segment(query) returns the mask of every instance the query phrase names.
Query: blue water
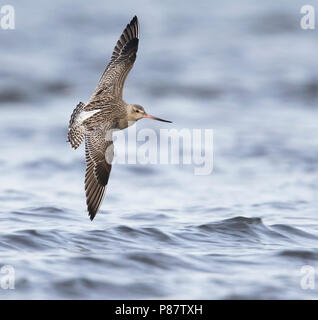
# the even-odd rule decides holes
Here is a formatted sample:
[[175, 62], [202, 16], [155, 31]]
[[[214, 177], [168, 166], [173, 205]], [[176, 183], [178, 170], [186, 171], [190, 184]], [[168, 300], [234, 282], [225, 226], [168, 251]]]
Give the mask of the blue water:
[[[140, 299], [199, 299], [318, 299], [318, 289], [304, 290], [301, 286], [301, 268], [306, 265], [318, 268], [318, 108], [318, 50], [317, 31], [302, 30], [299, 26], [301, 1], [266, 1], [261, 4], [255, 1], [133, 1], [79, 1], [75, 2], [58, 0], [53, 2], [9, 0], [16, 10], [16, 30], [0, 32], [0, 266], [11, 265], [15, 271], [15, 290], [0, 289], [0, 299], [112, 299], [117, 298]], [[84, 147], [74, 152], [65, 141], [70, 114], [77, 103], [88, 100], [108, 60], [119, 34], [135, 13], [141, 22], [141, 37], [137, 61], [127, 80], [124, 95], [126, 101], [143, 105], [149, 113], [174, 121], [173, 128], [211, 128], [214, 132], [214, 167], [211, 176], [195, 176], [191, 165], [114, 165], [105, 199], [100, 211], [92, 223], [87, 216], [84, 192]], [[158, 131], [171, 125], [146, 120], [137, 124], [137, 129], [152, 128]]]

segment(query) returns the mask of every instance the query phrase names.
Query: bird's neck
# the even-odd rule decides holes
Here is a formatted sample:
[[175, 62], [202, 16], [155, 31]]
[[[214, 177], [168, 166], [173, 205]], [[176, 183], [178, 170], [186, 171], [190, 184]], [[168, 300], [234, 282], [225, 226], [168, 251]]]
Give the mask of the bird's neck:
[[126, 108], [126, 112], [125, 117], [121, 118], [118, 122], [118, 128], [121, 130], [126, 128], [134, 124], [137, 121], [133, 118], [132, 113], [132, 106], [128, 104], [127, 103], [125, 110]]

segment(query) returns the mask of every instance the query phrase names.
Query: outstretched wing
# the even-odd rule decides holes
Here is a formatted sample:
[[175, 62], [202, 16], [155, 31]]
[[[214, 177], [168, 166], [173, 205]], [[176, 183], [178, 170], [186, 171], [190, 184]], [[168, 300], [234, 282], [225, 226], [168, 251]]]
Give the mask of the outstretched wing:
[[85, 138], [86, 156], [86, 166], [85, 185], [87, 209], [91, 220], [93, 220], [99, 208], [104, 196], [105, 189], [107, 185], [111, 169], [111, 165], [113, 158], [113, 144], [111, 131], [105, 129], [100, 127], [86, 134]]
[[138, 49], [139, 35], [139, 27], [138, 20], [136, 16], [134, 17], [124, 30], [113, 51], [113, 53], [110, 61], [101, 77], [96, 89], [92, 97], [92, 100], [98, 96], [105, 94], [111, 94], [117, 97], [122, 98], [122, 93], [125, 80], [130, 70], [131, 70], [136, 59], [136, 54]]

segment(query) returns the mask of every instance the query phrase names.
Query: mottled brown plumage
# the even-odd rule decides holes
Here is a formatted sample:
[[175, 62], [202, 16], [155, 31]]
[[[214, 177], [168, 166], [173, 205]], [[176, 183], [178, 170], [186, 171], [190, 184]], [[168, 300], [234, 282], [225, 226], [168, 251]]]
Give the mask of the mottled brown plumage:
[[112, 131], [118, 129], [124, 129], [138, 120], [142, 118], [149, 118], [161, 121], [170, 122], [148, 115], [140, 105], [132, 104], [128, 104], [122, 100], [122, 93], [125, 80], [135, 61], [138, 48], [139, 34], [139, 26], [137, 17], [135, 16], [124, 30], [113, 51], [110, 61], [101, 77], [97, 86], [92, 96], [86, 105], [80, 102], [74, 110], [69, 123], [68, 140], [75, 150], [85, 138], [86, 167], [85, 183], [86, 199], [88, 213], [92, 221], [98, 210], [104, 196], [105, 190], [107, 186], [113, 158], [113, 150]]

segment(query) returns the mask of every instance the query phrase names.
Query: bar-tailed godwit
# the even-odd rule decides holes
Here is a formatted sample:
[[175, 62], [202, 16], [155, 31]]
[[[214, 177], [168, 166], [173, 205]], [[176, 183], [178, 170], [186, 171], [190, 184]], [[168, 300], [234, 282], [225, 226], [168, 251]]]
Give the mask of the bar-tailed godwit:
[[99, 208], [103, 198], [110, 174], [113, 157], [113, 150], [112, 131], [124, 129], [143, 118], [147, 118], [167, 122], [171, 122], [147, 114], [142, 106], [135, 104], [128, 104], [123, 100], [122, 95], [125, 80], [135, 61], [138, 48], [139, 36], [139, 26], [137, 17], [135, 16], [124, 30], [113, 51], [110, 61], [101, 77], [97, 86], [92, 96], [87, 104], [80, 102], [74, 110], [69, 123], [68, 140], [75, 150], [85, 138], [86, 168], [85, 182], [86, 200], [88, 212], [91, 220], [93, 220]]

